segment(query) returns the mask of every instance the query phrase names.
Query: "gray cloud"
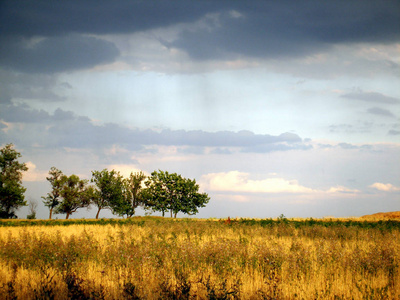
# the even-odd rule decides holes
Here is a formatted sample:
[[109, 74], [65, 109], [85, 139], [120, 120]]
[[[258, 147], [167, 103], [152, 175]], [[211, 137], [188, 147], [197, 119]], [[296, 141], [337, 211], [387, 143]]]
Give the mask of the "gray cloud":
[[318, 144], [318, 148], [319, 147], [322, 149], [330, 149], [334, 147], [333, 145], [329, 144]]
[[260, 147], [265, 147], [264, 151], [282, 151], [298, 148], [302, 143], [302, 139], [297, 135], [285, 133], [278, 136], [266, 135], [260, 135], [249, 132], [238, 132], [224, 131], [212, 133], [199, 130], [197, 131], [173, 130], [166, 129], [160, 132], [150, 130], [130, 129], [114, 124], [107, 124], [100, 126], [94, 125], [88, 121], [76, 122], [72, 124], [66, 124], [60, 123], [55, 125], [49, 129], [50, 139], [60, 146], [69, 147], [101, 147], [107, 145], [118, 144], [132, 150], [140, 150], [145, 145], [190, 146], [179, 151], [194, 153], [198, 153], [203, 152], [203, 147], [245, 147], [247, 152], [258, 152]]
[[[340, 2], [323, 2], [314, 0], [296, 1], [254, 1], [250, 2], [222, 0], [216, 1], [131, 1], [127, 0], [111, 1], [64, 1], [60, 2], [48, 1], [33, 2], [20, 0], [14, 1], [9, 0], [1, 2], [0, 17], [0, 36], [3, 36], [1, 51], [1, 65], [29, 72], [54, 72], [79, 69], [113, 61], [119, 53], [114, 45], [92, 37], [82, 36], [82, 34], [92, 34], [96, 35], [130, 33], [180, 24], [188, 24], [175, 41], [164, 43], [169, 47], [175, 47], [184, 50], [193, 58], [201, 60], [239, 58], [243, 56], [260, 57], [304, 56], [338, 43], [370, 42], [392, 43], [400, 40], [400, 3], [396, 1], [353, 0]], [[34, 45], [29, 38], [38, 36], [46, 38]]]
[[59, 108], [54, 112], [53, 119], [54, 119], [58, 121], [66, 121], [75, 119], [75, 116], [73, 112], [71, 111], [65, 111]]
[[64, 101], [66, 99], [54, 91], [58, 89], [62, 91], [68, 88], [63, 84], [59, 85], [57, 82], [57, 77], [52, 74], [31, 74], [15, 72], [11, 72], [4, 70], [0, 70], [0, 89], [1, 93], [0, 98], [0, 103], [11, 103], [11, 100], [17, 98], [21, 98], [25, 100], [30, 100], [35, 99], [44, 102]]
[[29, 134], [29, 142], [33, 143], [36, 135], [40, 139], [40, 143], [52, 147], [93, 148], [102, 148], [117, 144], [131, 150], [138, 151], [144, 149], [144, 146], [151, 145], [178, 146], [184, 147], [181, 151], [196, 153], [202, 152], [204, 147], [212, 147], [218, 149], [217, 152], [224, 148], [235, 147], [247, 152], [260, 152], [283, 151], [295, 149], [310, 149], [299, 136], [293, 133], [283, 133], [279, 135], [257, 134], [250, 131], [244, 131], [234, 132], [230, 131], [208, 132], [200, 130], [189, 131], [183, 130], [172, 130], [166, 129], [161, 131], [133, 129], [110, 123], [102, 125], [95, 125], [86, 117], [78, 116], [71, 112], [58, 109], [52, 114], [42, 110], [33, 109], [25, 105], [1, 105], [0, 120], [11, 123], [36, 124], [40, 127], [30, 125], [29, 130], [20, 132], [16, 129], [9, 134], [14, 136], [18, 135], [22, 138], [24, 134]]
[[90, 68], [100, 64], [110, 63], [114, 61], [119, 54], [119, 52], [115, 45], [109, 42], [92, 37], [77, 35], [67, 35], [69, 36], [49, 37], [35, 41], [19, 38], [6, 38], [0, 39], [0, 65], [10, 69], [31, 73], [52, 73]]
[[61, 109], [57, 109], [52, 116], [47, 112], [43, 110], [32, 109], [32, 108], [25, 104], [18, 105], [0, 105], [0, 120], [12, 123], [47, 123], [53, 121], [72, 121], [78, 118], [70, 111], [65, 111]]
[[343, 98], [359, 100], [367, 102], [372, 102], [388, 104], [399, 104], [400, 100], [394, 97], [387, 96], [377, 92], [355, 92], [351, 93], [348, 93], [340, 96]]
[[0, 17], [1, 22], [0, 31], [1, 35], [34, 36], [53, 36], [71, 33], [85, 33], [102, 34], [127, 33], [165, 26], [181, 22], [188, 22], [196, 19], [208, 12], [218, 10], [226, 6], [226, 1], [199, 2], [189, 1], [165, 1], [117, 0], [113, 1], [103, 0], [60, 1], [56, 3], [52, 1], [44, 1], [34, 2], [26, 0], [10, 0], [1, 2]]
[[362, 121], [358, 121], [354, 124], [333, 124], [329, 126], [329, 131], [333, 133], [343, 133], [341, 132], [353, 134], [356, 133], [368, 133], [372, 131], [374, 124], [373, 122]]
[[370, 145], [366, 144], [360, 146], [352, 144], [346, 143], [339, 143], [337, 146], [343, 149], [349, 150], [356, 149], [370, 150], [374, 148]]
[[179, 148], [177, 152], [179, 153], [186, 154], [192, 154], [199, 155], [204, 154], [205, 150], [204, 147], [195, 147], [189, 146], [191, 147]]
[[372, 107], [367, 110], [368, 113], [380, 116], [391, 117], [395, 117], [395, 115], [393, 113], [386, 109], [384, 109], [377, 107]]
[[18, 123], [22, 122], [23, 123], [29, 123], [46, 122], [50, 120], [51, 116], [47, 112], [43, 110], [39, 110], [31, 109], [26, 105], [2, 105], [0, 112], [0, 118], [7, 122]]
[[238, 2], [229, 10], [219, 14], [216, 22], [207, 27], [202, 26], [195, 30], [190, 28], [182, 32], [179, 39], [169, 44], [171, 46], [183, 49], [192, 57], [199, 60], [229, 58], [241, 56], [266, 57], [304, 56], [338, 43], [375, 42], [393, 42], [399, 40], [400, 13], [400, 4], [396, 2], [357, 1], [335, 2], [305, 1], [300, 2], [280, 1], [278, 2]]
[[226, 155], [232, 154], [232, 151], [228, 150], [230, 149], [223, 148], [214, 148], [216, 149], [211, 149], [213, 150], [209, 153], [213, 154], [217, 154]]
[[398, 130], [394, 130], [392, 129], [388, 131], [388, 135], [400, 135], [400, 131]]
[[301, 143], [290, 144], [284, 143], [275, 143], [273, 144], [268, 144], [251, 146], [247, 146], [243, 147], [242, 152], [247, 153], [266, 153], [278, 151], [300, 150], [309, 150], [313, 149], [313, 145], [308, 145]]

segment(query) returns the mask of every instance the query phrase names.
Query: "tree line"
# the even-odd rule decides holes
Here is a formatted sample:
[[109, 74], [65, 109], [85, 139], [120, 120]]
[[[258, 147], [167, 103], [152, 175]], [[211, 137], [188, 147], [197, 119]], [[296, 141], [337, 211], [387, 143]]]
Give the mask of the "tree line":
[[[200, 193], [198, 184], [193, 180], [185, 178], [178, 174], [160, 170], [152, 172], [150, 176], [146, 176], [143, 172], [132, 172], [128, 178], [124, 178], [118, 171], [104, 169], [100, 171], [92, 171], [92, 176], [90, 180], [80, 178], [74, 174], [68, 176], [55, 167], [51, 167], [47, 180], [51, 186], [51, 190], [42, 198], [45, 206], [49, 208], [49, 219], [55, 214], [66, 214], [66, 220], [80, 208], [93, 206], [97, 207], [96, 219], [98, 219], [101, 210], [108, 209], [115, 215], [126, 217], [130, 217], [134, 215], [138, 206], [154, 212], [159, 211], [164, 216], [168, 211], [171, 217], [176, 217], [179, 212], [191, 215], [198, 213], [198, 208], [203, 207], [209, 202], [210, 198], [206, 193]], [[18, 208], [27, 204], [24, 198], [25, 189], [22, 185], [22, 172], [29, 170], [25, 164], [17, 162], [21, 154], [14, 149], [11, 143], [0, 149], [0, 218], [16, 218], [15, 212]]]

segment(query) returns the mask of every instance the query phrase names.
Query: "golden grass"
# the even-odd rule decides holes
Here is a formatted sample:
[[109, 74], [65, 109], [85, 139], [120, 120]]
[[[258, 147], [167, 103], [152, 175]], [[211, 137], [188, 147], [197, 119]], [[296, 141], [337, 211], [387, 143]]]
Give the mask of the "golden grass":
[[339, 226], [294, 226], [294, 223], [276, 222], [268, 226], [248, 225], [233, 221], [229, 224], [225, 222], [145, 218], [136, 224], [116, 225], [89, 225], [0, 227], [0, 299], [16, 297], [20, 299], [114, 299], [400, 299], [400, 279], [399, 272], [400, 250], [400, 230], [395, 228], [388, 230]]
[[387, 220], [392, 219], [397, 220], [395, 219], [400, 219], [400, 211], [395, 211], [393, 212], [381, 212], [370, 215], [366, 215], [361, 217], [361, 219], [376, 220]]

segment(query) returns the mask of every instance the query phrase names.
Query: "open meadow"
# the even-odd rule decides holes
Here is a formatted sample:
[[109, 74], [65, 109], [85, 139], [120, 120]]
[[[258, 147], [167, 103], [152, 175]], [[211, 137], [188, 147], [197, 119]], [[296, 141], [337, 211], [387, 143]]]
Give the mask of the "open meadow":
[[171, 219], [154, 217], [137, 217], [123, 220], [34, 220], [30, 221], [16, 220], [0, 221], [0, 299], [400, 299], [400, 222], [391, 220], [377, 221], [354, 219], [288, 219], [284, 218], [256, 220], [245, 219], [225, 220]]

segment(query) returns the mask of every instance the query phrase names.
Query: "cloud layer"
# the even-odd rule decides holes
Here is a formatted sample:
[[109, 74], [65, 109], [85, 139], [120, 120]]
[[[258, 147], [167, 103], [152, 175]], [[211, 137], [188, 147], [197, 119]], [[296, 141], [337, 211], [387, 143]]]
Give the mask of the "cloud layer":
[[23, 124], [46, 124], [38, 140], [34, 141], [32, 136], [25, 138], [31, 142], [49, 146], [80, 148], [95, 147], [107, 147], [117, 144], [132, 150], [139, 150], [148, 145], [178, 146], [201, 147], [199, 148], [210, 147], [215, 148], [213, 153], [223, 152], [230, 148], [238, 148], [245, 152], [264, 152], [294, 150], [306, 150], [312, 148], [295, 133], [283, 133], [277, 136], [265, 134], [255, 134], [250, 131], [234, 132], [230, 131], [208, 132], [201, 130], [190, 131], [182, 130], [172, 130], [166, 129], [159, 131], [148, 129], [144, 130], [124, 127], [116, 124], [95, 125], [86, 117], [78, 116], [71, 112], [57, 109], [52, 115], [43, 110], [30, 109], [28, 105], [1, 105], [0, 119], [6, 124], [19, 123], [23, 126], [21, 130], [14, 127], [13, 135], [23, 137], [26, 132], [26, 128]]
[[161, 36], [156, 39], [168, 49], [177, 49], [186, 53], [195, 60], [236, 60], [244, 57], [267, 58], [294, 57], [306, 57], [336, 44], [353, 43], [394, 43], [399, 41], [400, 13], [400, 4], [396, 1], [347, 1], [340, 4], [308, 0], [300, 2], [292, 1], [265, 2], [261, 1], [246, 2], [222, 0], [216, 1], [130, 1], [126, 0], [93, 2], [87, 1], [54, 3], [45, 1], [34, 3], [27, 1], [9, 1], [2, 1], [0, 13], [0, 65], [19, 71], [47, 73], [76, 70], [113, 62], [120, 54], [115, 45], [101, 38], [106, 35], [129, 34], [175, 26], [176, 31], [173, 38], [168, 40]]
[[295, 194], [299, 195], [304, 194], [339, 194], [352, 194], [359, 193], [358, 190], [340, 186], [332, 187], [325, 191], [323, 191], [300, 185], [297, 180], [288, 180], [283, 178], [275, 177], [260, 179], [250, 179], [250, 173], [235, 171], [229, 171], [231, 172], [212, 173], [202, 176], [201, 181], [202, 184], [205, 189], [215, 192], [234, 193], [246, 194], [250, 193], [263, 194]]
[[0, 65], [13, 70], [31, 73], [55, 73], [63, 71], [71, 71], [91, 68], [95, 66], [114, 62], [119, 55], [119, 51], [114, 44], [94, 37], [78, 35], [67, 35], [69, 36], [37, 38], [37, 40], [29, 39], [16, 38], [0, 40], [2, 44], [0, 48]]

